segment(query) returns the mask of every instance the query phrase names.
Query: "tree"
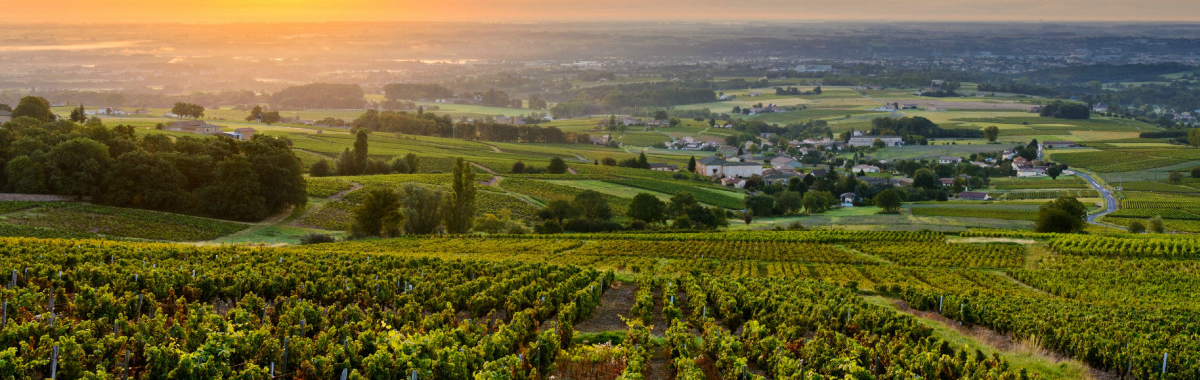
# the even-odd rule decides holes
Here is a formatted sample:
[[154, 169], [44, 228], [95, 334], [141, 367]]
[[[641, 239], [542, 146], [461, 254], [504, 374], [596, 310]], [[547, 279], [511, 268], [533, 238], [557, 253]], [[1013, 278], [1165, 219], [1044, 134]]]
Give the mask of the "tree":
[[1200, 178], [1200, 167], [1196, 167], [1198, 168], [1193, 168], [1190, 173], [1192, 178]]
[[827, 210], [830, 204], [832, 204], [834, 200], [832, 196], [828, 192], [822, 191], [812, 191], [805, 194], [803, 198], [803, 204], [808, 214], [821, 213]]
[[408, 174], [414, 174], [419, 172], [420, 164], [420, 159], [416, 154], [412, 153], [407, 153], [404, 158], [406, 163], [408, 167]]
[[802, 195], [808, 191], [808, 186], [805, 182], [801, 177], [793, 177], [788, 179], [788, 187], [787, 185], [789, 191], [796, 192]]
[[26, 96], [21, 99], [16, 107], [12, 111], [12, 119], [23, 117], [30, 117], [38, 120], [44, 123], [55, 120], [55, 116], [51, 111], [50, 103], [44, 98], [37, 96]]
[[303, 167], [300, 160], [289, 147], [288, 141], [282, 138], [260, 135], [242, 146], [243, 151], [257, 173], [260, 183], [260, 189], [266, 211], [270, 213], [279, 212], [290, 206], [299, 207], [306, 205], [308, 200], [306, 188], [307, 184], [303, 176]]
[[445, 222], [447, 232], [454, 234], [468, 233], [474, 223], [476, 188], [475, 173], [470, 163], [458, 157], [453, 170], [453, 178], [452, 191], [447, 206]]
[[581, 213], [571, 202], [564, 200], [552, 200], [545, 207], [538, 211], [537, 216], [541, 219], [548, 221], [554, 221], [560, 224], [565, 220], [571, 219], [576, 217]]
[[1148, 230], [1152, 233], [1164, 233], [1165, 231], [1164, 225], [1161, 216], [1155, 216], [1149, 220], [1149, 226]]
[[1087, 215], [1087, 208], [1074, 197], [1062, 197], [1042, 205], [1039, 209], [1035, 223], [1035, 231], [1040, 232], [1054, 232], [1067, 233], [1082, 231]]
[[47, 178], [46, 171], [40, 159], [34, 159], [27, 155], [21, 155], [10, 160], [5, 167], [7, 176], [6, 191], [14, 193], [39, 194], [48, 193]]
[[1128, 228], [1130, 233], [1136, 233], [1134, 234], [1143, 233], [1146, 231], [1146, 227], [1141, 221], [1135, 220], [1130, 223]]
[[263, 109], [261, 105], [255, 105], [248, 115], [245, 120], [249, 122], [253, 122], [261, 120], [263, 117]]
[[70, 114], [70, 120], [77, 123], [82, 123], [87, 120], [86, 112], [82, 104], [78, 108], [73, 108]]
[[102, 198], [103, 202], [110, 205], [163, 210], [182, 210], [187, 195], [185, 191], [186, 179], [183, 175], [171, 162], [160, 156], [153, 155], [141, 150], [136, 150], [120, 156], [108, 178]]
[[688, 209], [698, 203], [693, 194], [688, 192], [678, 192], [670, 198], [667, 209], [667, 215], [673, 219], [684, 217]]
[[101, 193], [105, 178], [113, 164], [113, 160], [109, 154], [109, 148], [103, 144], [92, 139], [80, 137], [60, 143], [50, 150], [47, 156], [49, 163], [48, 173], [51, 185], [55, 192], [64, 195], [87, 196], [94, 196]]
[[775, 206], [775, 198], [768, 195], [762, 194], [764, 195], [747, 196], [744, 201], [746, 207], [754, 216], [765, 217], [773, 215], [773, 210]]
[[525, 164], [521, 161], [516, 161], [512, 166], [510, 173], [515, 174], [523, 174], [525, 171]]
[[310, 167], [309, 172], [310, 176], [315, 177], [322, 177], [330, 175], [330, 167], [328, 161], [322, 158], [317, 161]]
[[[687, 165], [687, 171], [690, 172], [695, 173], [697, 164], [694, 156], [692, 156], [689, 160], [688, 164]], [[1193, 177], [1196, 177], [1198, 172], [1196, 171], [1200, 169], [1200, 168], [1198, 168], [1193, 170]]]
[[998, 127], [994, 126], [989, 126], [983, 129], [984, 133], [984, 137], [988, 140], [989, 143], [994, 143], [998, 138], [1000, 131]]
[[901, 198], [899, 192], [894, 189], [886, 189], [875, 196], [874, 203], [877, 207], [882, 208], [885, 213], [898, 213], [901, 206]]
[[1053, 179], [1051, 180], [1055, 180], [1062, 172], [1062, 168], [1058, 165], [1052, 165], [1047, 166], [1047, 175]]
[[353, 147], [353, 153], [354, 167], [358, 170], [353, 174], [363, 174], [367, 165], [369, 144], [368, 140], [369, 136], [367, 130], [363, 129], [359, 129], [356, 133], [356, 138]]
[[[1188, 141], [1191, 145], [1200, 147], [1200, 128], [1192, 128], [1188, 133]], [[14, 118], [16, 115], [14, 111]]]
[[352, 226], [351, 234], [355, 236], [377, 236], [390, 237], [399, 235], [402, 222], [402, 215], [400, 211], [401, 203], [401, 197], [394, 190], [375, 188], [368, 191], [361, 202], [354, 210], [354, 222]]
[[1183, 179], [1183, 175], [1182, 172], [1174, 172], [1174, 171], [1169, 174], [1168, 178], [1168, 182], [1174, 184], [1178, 184], [1182, 183]]
[[649, 169], [650, 167], [646, 156], [644, 152], [641, 152], [637, 160], [637, 167], [643, 169]]
[[665, 215], [666, 205], [656, 197], [647, 193], [639, 193], [633, 197], [629, 208], [628, 215], [630, 218], [648, 223], [653, 223], [665, 220]]
[[930, 189], [938, 188], [941, 184], [936, 175], [931, 170], [923, 168], [916, 171], [913, 177], [913, 185], [914, 187]]
[[241, 156], [231, 156], [218, 163], [209, 183], [197, 191], [197, 198], [206, 200], [200, 203], [200, 209], [206, 214], [214, 217], [245, 221], [255, 221], [266, 217], [268, 213], [264, 206], [265, 202], [261, 194], [258, 174], [249, 160]]
[[353, 156], [349, 148], [344, 148], [343, 150], [335, 160], [335, 166], [337, 175], [348, 176], [357, 174], [359, 169], [355, 165]]
[[547, 168], [547, 172], [551, 174], [563, 174], [567, 172], [567, 166], [563, 160], [559, 157], [555, 157], [550, 160], [549, 166]]
[[803, 209], [803, 194], [795, 191], [784, 191], [775, 198], [776, 209], [785, 214], [791, 214]]
[[278, 111], [270, 111], [262, 113], [261, 121], [268, 125], [278, 123], [283, 119]]
[[875, 138], [872, 144], [873, 149], [874, 148], [881, 149], [886, 147], [886, 143], [879, 138]]
[[592, 190], [585, 190], [574, 197], [572, 203], [580, 212], [583, 217], [592, 221], [606, 221], [612, 219], [612, 212], [607, 200], [602, 193]]
[[403, 227], [405, 234], [423, 235], [437, 233], [442, 226], [444, 207], [446, 200], [446, 196], [443, 191], [431, 189], [411, 183], [404, 185], [402, 193], [402, 212], [404, 220]]

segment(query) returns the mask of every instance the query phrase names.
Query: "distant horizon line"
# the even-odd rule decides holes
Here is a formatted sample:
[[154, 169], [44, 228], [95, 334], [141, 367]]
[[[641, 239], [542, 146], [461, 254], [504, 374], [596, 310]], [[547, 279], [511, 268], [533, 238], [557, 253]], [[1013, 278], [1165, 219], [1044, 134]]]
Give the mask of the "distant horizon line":
[[996, 20], [983, 19], [950, 21], [921, 21], [894, 19], [766, 19], [747, 18], [738, 20], [722, 19], [670, 20], [635, 19], [592, 19], [586, 20], [552, 19], [511, 20], [501, 21], [425, 20], [330, 20], [262, 21], [208, 20], [128, 20], [94, 21], [83, 22], [66, 20], [52, 20], [4, 22], [3, 26], [54, 25], [105, 25], [122, 24], [161, 25], [166, 24], [183, 25], [284, 24], [336, 24], [345, 23], [378, 24], [412, 23], [433, 24], [520, 25], [529, 24], [533, 25], [540, 24], [563, 25], [567, 24], [582, 25], [609, 24], [652, 24], [667, 25], [712, 24], [737, 25], [748, 24], [836, 24], [840, 23], [855, 24], [896, 24], [909, 25], [914, 24], [935, 25], [992, 24], [1162, 24], [1190, 24], [1200, 28], [1200, 20], [1122, 20], [1104, 19], [1082, 20], [1028, 20], [1024, 19]]

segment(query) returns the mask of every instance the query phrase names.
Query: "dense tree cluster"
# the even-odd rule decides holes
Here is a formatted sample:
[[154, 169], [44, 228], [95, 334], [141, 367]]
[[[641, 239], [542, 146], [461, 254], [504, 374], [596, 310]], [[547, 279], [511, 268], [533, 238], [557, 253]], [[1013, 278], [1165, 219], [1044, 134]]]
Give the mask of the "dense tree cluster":
[[337, 84], [315, 83], [306, 85], [289, 87], [271, 95], [269, 101], [273, 108], [278, 109], [361, 109], [365, 105], [364, 92], [358, 84]]
[[205, 113], [205, 107], [199, 104], [182, 102], [177, 102], [172, 108], [171, 113], [182, 118], [189, 118], [198, 119], [204, 117]]
[[1049, 117], [1065, 119], [1086, 119], [1090, 118], [1090, 108], [1086, 104], [1057, 100], [1041, 107], [1040, 116], [1045, 117]]
[[531, 125], [514, 125], [480, 121], [455, 123], [447, 116], [438, 116], [431, 113], [420, 112], [416, 113], [368, 110], [351, 123], [355, 129], [368, 129], [373, 131], [392, 132], [417, 135], [460, 138], [485, 141], [539, 143], [589, 143], [590, 135], [565, 132], [555, 127], [542, 127]]
[[383, 88], [386, 98], [390, 100], [432, 100], [452, 97], [455, 93], [450, 89], [442, 85], [434, 84], [408, 83], [394, 83], [383, 86]]
[[303, 206], [307, 199], [300, 161], [293, 153], [287, 140], [259, 134], [251, 141], [242, 142], [223, 137], [179, 137], [174, 139], [160, 134], [138, 136], [131, 126], [106, 127], [96, 119], [84, 126], [66, 120], [46, 123], [29, 117], [21, 117], [0, 126], [0, 151], [5, 162], [3, 184], [7, 192], [88, 196], [98, 203], [192, 214], [246, 221], [259, 220], [291, 206]]
[[923, 116], [896, 118], [876, 118], [872, 120], [872, 127], [867, 134], [874, 135], [898, 135], [905, 138], [906, 143], [918, 143], [926, 138], [976, 138], [983, 137], [983, 132], [975, 129], [944, 129]]
[[[476, 194], [475, 175], [470, 163], [459, 157], [454, 165], [452, 186], [448, 191], [440, 188], [432, 188], [410, 183], [398, 189], [378, 188], [370, 189], [364, 199], [354, 211], [354, 222], [350, 232], [355, 237], [371, 237], [375, 236], [390, 237], [403, 234], [422, 235], [441, 233], [461, 234], [470, 232], [475, 226]], [[508, 226], [507, 231], [520, 230], [512, 220], [510, 214], [503, 220], [489, 220], [489, 229], [495, 229], [496, 224]]]
[[1080, 202], [1074, 197], [1062, 197], [1042, 205], [1039, 209], [1035, 222], [1035, 230], [1038, 232], [1048, 232], [1069, 233], [1082, 231], [1087, 218], [1087, 207]]

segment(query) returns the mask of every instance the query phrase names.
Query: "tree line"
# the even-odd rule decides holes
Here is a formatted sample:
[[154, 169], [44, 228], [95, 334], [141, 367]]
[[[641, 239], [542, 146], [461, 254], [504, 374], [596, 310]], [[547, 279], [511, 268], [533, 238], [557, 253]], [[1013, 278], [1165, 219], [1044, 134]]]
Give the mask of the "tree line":
[[555, 127], [542, 127], [534, 125], [516, 125], [482, 121], [461, 121], [456, 123], [447, 116], [439, 116], [419, 110], [417, 113], [368, 110], [350, 124], [356, 129], [367, 129], [372, 131], [393, 132], [416, 135], [444, 137], [500, 142], [547, 143], [590, 143], [590, 136], [586, 134], [565, 132]]
[[244, 221], [260, 220], [291, 206], [304, 206], [307, 200], [301, 164], [286, 139], [260, 135], [249, 141], [238, 141], [225, 137], [171, 137], [161, 134], [138, 136], [132, 126], [105, 127], [97, 117], [82, 125], [68, 120], [46, 122], [31, 117], [21, 116], [0, 126], [0, 155], [3, 159], [3, 187], [7, 192], [91, 197], [95, 203], [181, 213]]

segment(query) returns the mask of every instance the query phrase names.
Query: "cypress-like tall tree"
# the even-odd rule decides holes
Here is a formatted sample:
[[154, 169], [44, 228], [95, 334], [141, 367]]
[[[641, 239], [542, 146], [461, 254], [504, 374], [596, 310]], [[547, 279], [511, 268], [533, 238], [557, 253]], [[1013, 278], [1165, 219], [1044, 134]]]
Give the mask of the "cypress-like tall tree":
[[356, 136], [356, 140], [353, 146], [354, 164], [355, 170], [354, 174], [362, 174], [362, 172], [367, 165], [368, 155], [368, 132], [364, 129], [358, 129]]
[[475, 211], [475, 198], [476, 192], [475, 173], [471, 168], [471, 164], [462, 158], [457, 158], [453, 172], [453, 193], [445, 211], [445, 225], [448, 233], [456, 234], [469, 232], [473, 224]]

